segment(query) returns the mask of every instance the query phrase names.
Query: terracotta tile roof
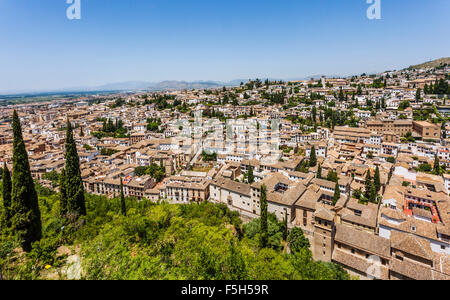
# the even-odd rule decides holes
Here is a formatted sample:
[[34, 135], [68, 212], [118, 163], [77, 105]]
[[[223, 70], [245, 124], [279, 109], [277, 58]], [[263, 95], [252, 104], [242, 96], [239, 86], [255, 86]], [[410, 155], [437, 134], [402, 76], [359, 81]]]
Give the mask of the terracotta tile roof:
[[336, 241], [365, 251], [372, 254], [385, 258], [390, 258], [390, 240], [379, 236], [341, 224], [336, 224], [336, 232], [335, 239]]
[[414, 235], [401, 232], [393, 230], [391, 233], [390, 241], [391, 239], [391, 247], [413, 255], [429, 260], [433, 260], [433, 256], [430, 244], [430, 242], [424, 239], [418, 237]]

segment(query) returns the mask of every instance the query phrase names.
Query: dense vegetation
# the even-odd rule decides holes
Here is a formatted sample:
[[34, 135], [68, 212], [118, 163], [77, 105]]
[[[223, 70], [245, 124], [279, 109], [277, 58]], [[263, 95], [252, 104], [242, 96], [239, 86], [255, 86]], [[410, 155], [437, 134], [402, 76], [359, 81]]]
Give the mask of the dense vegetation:
[[98, 119], [98, 121], [102, 121], [102, 131], [98, 132], [92, 132], [91, 135], [99, 139], [106, 137], [125, 138], [129, 137], [129, 134], [127, 134], [127, 129], [123, 127], [123, 121], [119, 119], [116, 119], [114, 123], [112, 119], [100, 118], [102, 119]]
[[153, 163], [149, 166], [144, 166], [136, 167], [135, 170], [135, 176], [142, 177], [140, 176], [149, 175], [157, 181], [155, 182], [160, 182], [164, 179], [165, 175], [165, 169], [160, 162], [159, 166], [157, 163]]
[[308, 240], [296, 230], [290, 236], [292, 253], [287, 254], [282, 232], [284, 228], [273, 215], [269, 215], [269, 248], [260, 249], [258, 240], [259, 230], [258, 219], [243, 226], [237, 213], [230, 211], [226, 206], [209, 203], [183, 205], [155, 204], [148, 201], [139, 202], [133, 199], [126, 199], [127, 214], [123, 215], [120, 199], [111, 200], [93, 195], [86, 195], [87, 216], [74, 223], [70, 223], [59, 215], [59, 194], [52, 193], [48, 196], [39, 196], [39, 203], [42, 219], [43, 238], [33, 245], [33, 250], [26, 255], [17, 250], [19, 243], [2, 225], [0, 240], [0, 265], [3, 265], [3, 276], [7, 279], [40, 279], [50, 277], [62, 267], [68, 255], [58, 256], [58, 247], [65, 246], [72, 249], [79, 248], [84, 271], [82, 278], [89, 279], [215, 279], [348, 279], [348, 275], [336, 265], [312, 261]]
[[212, 152], [208, 152], [204, 151], [201, 154], [202, 160], [208, 162], [213, 161], [217, 161], [217, 153]]

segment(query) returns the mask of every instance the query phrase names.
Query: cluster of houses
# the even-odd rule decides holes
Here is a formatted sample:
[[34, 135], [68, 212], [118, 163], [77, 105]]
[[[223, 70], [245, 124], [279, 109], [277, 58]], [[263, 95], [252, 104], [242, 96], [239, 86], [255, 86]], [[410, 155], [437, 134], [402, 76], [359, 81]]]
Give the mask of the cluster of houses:
[[[311, 242], [311, 249], [315, 259], [340, 264], [352, 275], [374, 279], [450, 279], [450, 174], [434, 174], [423, 166], [433, 167], [437, 160], [442, 170], [450, 166], [450, 126], [433, 121], [447, 116], [436, 109], [427, 120], [415, 118], [415, 112], [423, 107], [444, 107], [446, 99], [422, 93], [424, 87], [446, 77], [450, 70], [446, 67], [436, 70], [391, 71], [383, 73], [384, 87], [375, 87], [375, 77], [365, 75], [349, 78], [323, 78], [285, 83], [262, 83], [222, 89], [161, 92], [153, 96], [146, 93], [129, 93], [93, 96], [79, 99], [24, 104], [4, 107], [0, 112], [0, 160], [11, 167], [12, 143], [11, 115], [14, 108], [19, 112], [33, 177], [45, 186], [58, 189], [46, 174], [60, 171], [64, 165], [64, 141], [67, 118], [73, 124], [85, 192], [113, 198], [119, 196], [122, 179], [125, 196], [180, 204], [209, 201], [226, 205], [248, 219], [259, 218], [261, 211], [260, 194], [263, 184], [267, 190], [268, 211], [288, 223], [289, 228], [300, 227]], [[327, 126], [312, 114], [327, 108], [343, 113], [351, 112], [358, 124], [350, 126]], [[372, 179], [378, 171], [381, 186], [374, 202], [361, 201], [369, 174]], [[283, 93], [284, 103], [270, 103], [266, 95]], [[239, 105], [224, 102], [225, 95], [234, 94]], [[105, 131], [105, 123], [120, 124], [120, 130]], [[167, 96], [163, 107], [151, 100], [156, 96]], [[314, 125], [297, 122], [293, 119], [311, 119]], [[312, 97], [312, 93], [319, 96], [307, 103], [297, 100]], [[375, 112], [370, 103], [385, 103]], [[149, 172], [151, 168], [159, 170], [160, 178]], [[313, 166], [308, 163], [314, 155], [317, 161]], [[399, 108], [406, 100], [410, 105], [405, 109]], [[117, 99], [124, 99], [125, 104], [117, 105]], [[337, 94], [347, 94], [344, 102]], [[336, 200], [337, 185], [340, 196]]]

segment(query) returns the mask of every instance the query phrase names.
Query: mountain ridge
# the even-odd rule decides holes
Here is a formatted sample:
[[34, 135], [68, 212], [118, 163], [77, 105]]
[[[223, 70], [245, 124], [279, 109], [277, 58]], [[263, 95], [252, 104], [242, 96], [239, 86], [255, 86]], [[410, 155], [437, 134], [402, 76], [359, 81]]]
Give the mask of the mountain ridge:
[[[236, 79], [225, 82], [221, 81], [205, 80], [188, 81], [178, 80], [166, 80], [158, 82], [142, 81], [128, 81], [111, 83], [95, 86], [83, 86], [67, 88], [55, 89], [32, 90], [10, 91], [6, 91], [0, 92], [0, 96], [47, 93], [70, 92], [120, 91], [153, 91], [176, 90], [202, 89], [238, 86], [239, 86], [241, 82], [247, 83], [249, 79]], [[404, 69], [414, 69], [434, 67], [438, 67], [444, 64], [450, 65], [450, 57], [445, 57], [416, 65], [412, 65]], [[322, 75], [313, 75], [303, 77], [284, 79], [268, 78], [272, 81], [280, 81], [309, 80], [312, 78], [315, 80], [319, 79]], [[337, 75], [324, 75], [329, 78], [340, 78], [347, 77], [349, 76]], [[265, 78], [261, 76], [261, 80], [265, 80]]]
[[414, 69], [429, 68], [433, 68], [438, 67], [445, 64], [450, 65], [450, 57], [445, 57], [441, 58], [429, 61], [421, 64], [415, 65], [410, 66], [408, 69]]

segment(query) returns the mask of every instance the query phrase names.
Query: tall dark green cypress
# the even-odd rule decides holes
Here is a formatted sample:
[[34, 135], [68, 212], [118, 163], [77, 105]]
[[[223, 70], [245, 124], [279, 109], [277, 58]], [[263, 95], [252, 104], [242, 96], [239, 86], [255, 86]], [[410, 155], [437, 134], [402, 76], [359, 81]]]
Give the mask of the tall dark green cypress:
[[62, 169], [61, 173], [59, 177], [59, 184], [60, 196], [59, 194], [60, 200], [60, 215], [61, 217], [65, 217], [67, 213], [67, 201], [66, 182], [66, 178], [65, 169]]
[[370, 198], [370, 189], [372, 184], [372, 180], [370, 172], [370, 170], [368, 170], [365, 180], [365, 192], [364, 196], [368, 199]]
[[7, 166], [5, 161], [2, 176], [2, 195], [3, 199], [4, 217], [7, 227], [10, 227], [11, 223], [11, 192], [12, 188], [11, 177], [9, 170]]
[[309, 163], [310, 167], [315, 167], [317, 165], [317, 161], [316, 152], [315, 146], [312, 146], [311, 150]]
[[261, 241], [260, 239], [261, 244], [261, 248], [266, 248], [268, 244], [268, 211], [267, 194], [267, 190], [265, 185], [262, 185], [260, 189], [260, 198], [261, 216], [260, 229]]
[[335, 206], [338, 201], [339, 201], [340, 197], [340, 187], [338, 182], [336, 182], [334, 194], [333, 199], [333, 203]]
[[226, 280], [244, 280], [248, 279], [248, 272], [245, 259], [239, 249], [236, 245], [234, 239], [230, 243], [229, 252], [228, 250], [229, 255], [226, 260], [226, 268], [227, 272], [225, 276]]
[[379, 167], [377, 165], [376, 170], [374, 176], [374, 184], [377, 192], [379, 192], [381, 188], [381, 184], [380, 173]]
[[288, 216], [286, 208], [285, 210], [285, 216], [283, 226], [283, 240], [286, 241], [287, 241], [288, 235], [288, 230], [289, 232], [288, 225]]
[[127, 211], [126, 208], [126, 204], [124, 195], [123, 186], [123, 181], [121, 177], [120, 179], [120, 193], [121, 209], [122, 215], [126, 216]]
[[86, 208], [85, 203], [84, 190], [81, 175], [79, 158], [76, 147], [76, 144], [74, 140], [72, 127], [70, 122], [68, 119], [67, 123], [66, 144], [66, 149], [65, 158], [66, 162], [65, 175], [66, 175], [65, 186], [67, 197], [67, 210], [68, 214], [73, 214], [77, 216], [86, 215]]
[[254, 183], [254, 178], [253, 167], [251, 166], [249, 166], [248, 175], [248, 184], [250, 184]]
[[441, 174], [440, 167], [440, 161], [437, 155], [435, 155], [435, 157], [433, 171], [435, 175], [439, 175]]
[[374, 203], [378, 203], [377, 198], [377, 194], [376, 187], [374, 183], [372, 183], [370, 187], [369, 194], [369, 202]]
[[11, 205], [13, 217], [12, 218], [12, 227], [13, 233], [17, 235], [21, 242], [22, 247], [25, 252], [31, 251], [33, 242], [41, 240], [42, 234], [41, 216], [38, 203], [38, 199], [31, 173], [28, 157], [23, 139], [21, 126], [17, 112], [14, 110], [12, 123], [13, 133], [13, 164], [12, 187]]

